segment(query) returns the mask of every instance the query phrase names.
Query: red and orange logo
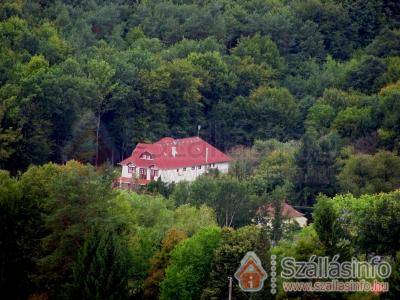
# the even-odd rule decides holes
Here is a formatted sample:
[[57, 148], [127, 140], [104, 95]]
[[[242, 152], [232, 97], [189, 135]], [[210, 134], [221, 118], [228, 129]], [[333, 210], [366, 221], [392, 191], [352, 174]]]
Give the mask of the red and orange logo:
[[238, 280], [240, 288], [244, 291], [249, 292], [255, 292], [260, 291], [263, 287], [264, 282], [267, 277], [267, 274], [262, 265], [261, 261], [255, 253], [249, 250], [241, 261], [241, 265], [240, 266], [234, 275], [237, 280]]

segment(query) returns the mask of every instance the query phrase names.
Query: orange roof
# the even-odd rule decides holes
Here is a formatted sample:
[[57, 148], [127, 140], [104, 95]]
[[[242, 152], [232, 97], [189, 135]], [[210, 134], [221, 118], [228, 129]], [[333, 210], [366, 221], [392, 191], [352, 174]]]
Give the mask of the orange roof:
[[[304, 214], [298, 211], [290, 205], [285, 202], [282, 207], [282, 216], [284, 217], [291, 218], [302, 217], [305, 215]], [[274, 207], [270, 204], [266, 204], [257, 210], [257, 214], [265, 214], [269, 216], [270, 217], [274, 217], [275, 211]]]

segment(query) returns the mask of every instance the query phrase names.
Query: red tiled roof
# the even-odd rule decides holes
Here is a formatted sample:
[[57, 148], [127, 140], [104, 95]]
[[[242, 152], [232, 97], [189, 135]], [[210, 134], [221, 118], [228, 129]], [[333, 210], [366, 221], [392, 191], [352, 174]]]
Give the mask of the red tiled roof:
[[[298, 211], [290, 205], [285, 202], [282, 207], [282, 216], [284, 217], [291, 218], [302, 217], [305, 215]], [[264, 214], [269, 216], [270, 217], [274, 217], [274, 212], [275, 210], [271, 203], [263, 206], [258, 209], [257, 214]]]
[[[133, 164], [138, 167], [149, 167], [153, 165], [161, 169], [172, 169], [182, 167], [188, 167], [196, 165], [200, 165], [225, 162], [230, 162], [230, 157], [220, 151], [200, 138], [198, 137], [193, 137], [181, 139], [174, 139], [170, 137], [166, 137], [152, 144], [139, 143], [133, 151], [131, 156], [120, 162], [121, 165]], [[146, 152], [150, 153], [152, 155], [152, 159], [144, 159], [140, 156]], [[175, 157], [173, 154], [175, 151]]]

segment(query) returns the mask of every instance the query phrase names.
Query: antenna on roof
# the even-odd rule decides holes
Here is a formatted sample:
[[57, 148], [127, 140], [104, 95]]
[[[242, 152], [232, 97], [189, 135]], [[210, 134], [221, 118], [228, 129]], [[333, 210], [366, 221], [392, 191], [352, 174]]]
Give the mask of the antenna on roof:
[[201, 127], [201, 125], [198, 125], [197, 128], [197, 135], [199, 138], [199, 134]]

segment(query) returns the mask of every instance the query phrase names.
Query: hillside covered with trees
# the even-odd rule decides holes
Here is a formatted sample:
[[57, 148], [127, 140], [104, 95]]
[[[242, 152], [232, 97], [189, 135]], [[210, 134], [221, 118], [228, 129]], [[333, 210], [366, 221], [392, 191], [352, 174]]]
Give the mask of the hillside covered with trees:
[[[271, 254], [307, 260], [311, 255], [330, 256], [340, 254], [342, 260], [354, 257], [365, 261], [372, 253], [382, 255], [392, 264], [391, 291], [384, 294], [339, 294], [285, 293], [280, 287], [276, 296], [269, 293], [268, 282], [263, 292], [251, 294], [252, 299], [398, 299], [400, 292], [400, 42], [400, 2], [392, 0], [168, 0], [2, 0], [0, 6], [0, 292], [7, 299], [225, 299], [227, 295], [227, 276], [232, 276], [246, 251], [255, 251], [266, 264]], [[197, 135], [233, 157], [228, 175], [208, 174], [191, 183], [166, 184], [154, 181], [137, 193], [113, 190], [110, 185], [117, 174], [116, 163], [127, 157], [138, 142], [153, 142], [167, 136], [181, 138]], [[307, 228], [287, 227], [276, 213], [272, 228], [254, 226], [255, 214], [261, 205], [272, 204], [278, 212], [285, 201], [305, 210], [310, 224]], [[235, 284], [234, 299], [249, 299]]]

